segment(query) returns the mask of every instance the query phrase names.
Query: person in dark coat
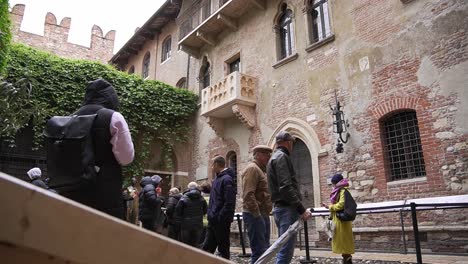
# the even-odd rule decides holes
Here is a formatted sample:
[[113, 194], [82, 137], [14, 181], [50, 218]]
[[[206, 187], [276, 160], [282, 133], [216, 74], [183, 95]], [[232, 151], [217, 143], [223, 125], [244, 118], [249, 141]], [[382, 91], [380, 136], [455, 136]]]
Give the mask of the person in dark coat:
[[98, 114], [93, 124], [92, 133], [94, 145], [96, 170], [97, 174], [96, 181], [88, 186], [70, 191], [62, 192], [59, 194], [118, 218], [122, 218], [124, 214], [122, 200], [122, 170], [121, 166], [130, 164], [133, 160], [134, 156], [134, 148], [129, 128], [127, 123], [123, 116], [118, 112], [119, 100], [116, 92], [114, 88], [110, 83], [103, 79], [98, 79], [88, 83], [82, 107], [75, 112], [76, 115], [83, 115]]
[[50, 189], [46, 182], [41, 179], [42, 173], [40, 169], [36, 167], [31, 169], [27, 172], [27, 174], [31, 181], [31, 184], [53, 192], [55, 193], [56, 191], [52, 189]]
[[[280, 131], [276, 136], [276, 143], [277, 147], [270, 159], [267, 165], [267, 176], [269, 188], [271, 195], [271, 200], [274, 204], [273, 213], [277, 227], [279, 232], [278, 237], [287, 231], [290, 226], [300, 218], [305, 221], [311, 217], [311, 212], [305, 208], [302, 203], [302, 198], [296, 174], [290, 157], [293, 147], [295, 138], [288, 131]], [[286, 244], [282, 246], [277, 255], [275, 264], [283, 264], [290, 263], [293, 256], [297, 236], [293, 235]]]
[[161, 200], [157, 197], [156, 190], [155, 190], [161, 180], [161, 176], [155, 175], [153, 176], [144, 176], [140, 182], [142, 189], [139, 195], [139, 219], [142, 223], [143, 228], [151, 231], [155, 231], [155, 222], [157, 218], [157, 214], [160, 210], [161, 206]]
[[202, 249], [213, 254], [217, 248], [223, 258], [230, 259], [230, 226], [233, 221], [236, 199], [236, 190], [234, 183], [235, 172], [230, 168], [225, 168], [226, 162], [224, 158], [220, 156], [218, 156], [213, 159], [212, 167], [213, 171], [216, 175], [216, 177], [212, 184], [208, 209], [208, 225], [206, 237]]
[[182, 196], [183, 195], [179, 193], [179, 189], [174, 187], [175, 188], [171, 188], [169, 192], [169, 196], [166, 209], [167, 223], [168, 233], [168, 237], [177, 240], [179, 240], [180, 227], [180, 220], [175, 213], [177, 205]]
[[[207, 203], [207, 206], [209, 203], [210, 194], [211, 188], [211, 184], [207, 182], [205, 182], [200, 185], [200, 187], [202, 195]], [[205, 214], [203, 220], [203, 229], [202, 234], [200, 238], [199, 245], [200, 243], [199, 248], [202, 248], [206, 237], [208, 223], [207, 214]]]
[[188, 244], [195, 247], [197, 246], [201, 236], [203, 228], [203, 217], [207, 210], [207, 204], [204, 198], [201, 194], [200, 190], [198, 190], [198, 184], [194, 182], [190, 182], [188, 185], [188, 189], [183, 195], [176, 207], [176, 213], [177, 217], [181, 219], [181, 228], [180, 232], [181, 242]]

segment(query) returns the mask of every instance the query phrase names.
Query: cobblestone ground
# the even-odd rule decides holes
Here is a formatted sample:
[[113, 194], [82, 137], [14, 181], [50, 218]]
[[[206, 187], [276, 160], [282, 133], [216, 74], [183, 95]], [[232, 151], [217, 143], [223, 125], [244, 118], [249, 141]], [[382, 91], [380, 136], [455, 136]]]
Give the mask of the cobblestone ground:
[[[353, 264], [413, 264], [408, 262], [392, 261], [385, 261], [367, 260], [363, 260], [353, 259]], [[312, 258], [312, 260], [316, 260], [318, 264], [342, 264], [342, 263], [341, 259], [333, 258]], [[243, 258], [237, 256], [239, 255], [235, 254], [234, 253], [231, 257], [231, 261], [235, 263], [242, 264], [250, 264], [250, 258]], [[292, 264], [301, 264], [300, 260], [306, 259], [303, 257], [294, 257], [291, 263]], [[274, 260], [273, 260], [268, 263], [269, 264], [274, 264]]]

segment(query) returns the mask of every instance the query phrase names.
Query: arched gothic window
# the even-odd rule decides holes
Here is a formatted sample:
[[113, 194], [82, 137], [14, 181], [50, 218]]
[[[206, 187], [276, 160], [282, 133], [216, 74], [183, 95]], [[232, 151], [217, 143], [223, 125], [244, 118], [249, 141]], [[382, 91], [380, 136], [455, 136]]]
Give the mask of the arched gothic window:
[[147, 52], [144, 57], [142, 67], [142, 78], [144, 79], [148, 77], [149, 76], [149, 72], [150, 60], [151, 57], [149, 52]]
[[287, 4], [283, 4], [282, 8], [282, 12], [279, 18], [277, 28], [279, 37], [280, 53], [280, 60], [287, 57], [292, 55], [295, 49], [294, 34], [293, 13], [291, 9], [287, 8]]
[[176, 87], [181, 88], [187, 88], [187, 85], [186, 78], [184, 77], [182, 78], [177, 82]]
[[171, 57], [171, 44], [172, 46], [171, 36], [168, 36], [163, 42], [162, 46], [161, 61], [162, 63]]
[[318, 42], [330, 36], [331, 36], [331, 29], [330, 24], [328, 4], [328, 0], [309, 0], [307, 11], [307, 16], [309, 31], [309, 35], [310, 43]]

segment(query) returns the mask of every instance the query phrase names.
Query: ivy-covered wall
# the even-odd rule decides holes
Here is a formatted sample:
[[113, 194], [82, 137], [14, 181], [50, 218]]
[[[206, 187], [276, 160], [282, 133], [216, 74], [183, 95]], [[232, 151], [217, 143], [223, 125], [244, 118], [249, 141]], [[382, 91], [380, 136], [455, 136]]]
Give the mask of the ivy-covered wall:
[[0, 77], [4, 71], [7, 61], [7, 57], [9, 49], [11, 38], [11, 33], [10, 28], [11, 24], [9, 16], [8, 4], [8, 0], [0, 0]]
[[45, 123], [49, 117], [56, 115], [66, 115], [70, 114], [80, 107], [87, 83], [98, 78], [103, 78], [110, 82], [116, 89], [121, 103], [119, 111], [123, 114], [129, 124], [136, 149], [136, 157], [134, 163], [126, 170], [127, 174], [142, 176], [144, 165], [150, 154], [150, 143], [155, 140], [163, 142], [165, 149], [170, 150], [173, 143], [179, 141], [184, 141], [189, 133], [189, 120], [197, 108], [197, 96], [187, 90], [175, 88], [159, 81], [143, 80], [137, 76], [118, 71], [111, 66], [89, 61], [65, 59], [18, 44], [12, 44], [10, 52], [10, 56], [6, 72], [6, 80], [16, 86], [14, 91], [5, 92], [4, 87], [0, 97], [0, 104], [4, 105], [0, 111], [3, 111], [0, 122], [0, 137], [13, 143], [14, 137], [18, 130], [30, 124], [34, 127], [36, 147], [43, 143], [42, 133]]

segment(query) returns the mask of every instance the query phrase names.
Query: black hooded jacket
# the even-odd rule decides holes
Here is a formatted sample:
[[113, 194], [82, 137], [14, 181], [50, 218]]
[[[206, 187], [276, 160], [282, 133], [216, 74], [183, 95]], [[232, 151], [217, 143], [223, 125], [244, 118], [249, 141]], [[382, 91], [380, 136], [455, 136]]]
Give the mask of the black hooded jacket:
[[177, 205], [182, 196], [182, 194], [178, 193], [180, 194], [174, 194], [169, 195], [169, 196], [166, 209], [167, 223], [167, 224], [174, 225], [180, 224], [180, 220], [177, 216], [175, 212], [176, 208]]
[[118, 109], [119, 103], [118, 97], [114, 88], [110, 83], [103, 79], [98, 79], [89, 83], [86, 89], [84, 101], [81, 108], [77, 110], [75, 114], [80, 115], [98, 114], [94, 122], [92, 131], [95, 155], [95, 162], [99, 170], [96, 178], [96, 182], [86, 188], [76, 191], [61, 194], [69, 198], [114, 216], [121, 218], [123, 214], [123, 208], [121, 191], [122, 183], [122, 170], [112, 151], [110, 124], [113, 113]]
[[177, 217], [181, 219], [181, 228], [197, 228], [201, 229], [203, 226], [203, 215], [207, 213], [207, 205], [206, 201], [199, 190], [194, 188], [185, 192], [176, 207], [176, 213]]
[[160, 210], [162, 202], [157, 196], [155, 189], [157, 185], [148, 175], [142, 178], [140, 184], [142, 189], [139, 195], [139, 217], [140, 221], [153, 221], [157, 218], [157, 214]]

